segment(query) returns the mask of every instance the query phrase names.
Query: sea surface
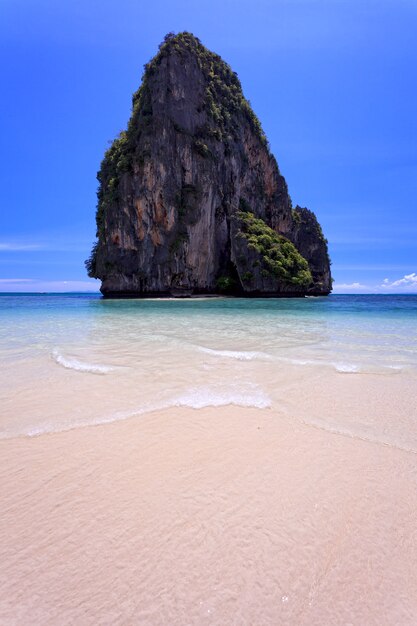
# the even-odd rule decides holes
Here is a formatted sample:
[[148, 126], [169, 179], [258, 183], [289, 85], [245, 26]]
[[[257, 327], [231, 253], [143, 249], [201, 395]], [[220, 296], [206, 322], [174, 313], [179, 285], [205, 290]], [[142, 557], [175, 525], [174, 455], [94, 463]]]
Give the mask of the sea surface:
[[[133, 417], [164, 408], [185, 406], [196, 409], [232, 405], [257, 408], [313, 422], [322, 427], [417, 450], [417, 432], [412, 417], [417, 408], [412, 400], [417, 394], [417, 295], [333, 295], [326, 298], [280, 299], [198, 298], [186, 299], [104, 300], [99, 294], [0, 294], [0, 437], [30, 436]], [[347, 407], [350, 391], [367, 377], [380, 381], [380, 390], [397, 389], [400, 379], [409, 397], [393, 398], [393, 406], [403, 403], [400, 417], [390, 413], [378, 424], [378, 414]], [[314, 403], [315, 389], [328, 403]], [[343, 411], [340, 405], [343, 392]]]

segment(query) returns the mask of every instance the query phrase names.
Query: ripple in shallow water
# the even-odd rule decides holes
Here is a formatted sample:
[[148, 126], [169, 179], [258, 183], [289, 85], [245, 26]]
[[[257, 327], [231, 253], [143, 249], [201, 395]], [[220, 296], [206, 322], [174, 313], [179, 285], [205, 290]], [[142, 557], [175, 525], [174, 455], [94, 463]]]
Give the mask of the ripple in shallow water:
[[55, 362], [65, 368], [75, 370], [81, 372], [86, 372], [94, 374], [105, 374], [114, 370], [115, 368], [110, 366], [94, 364], [86, 362], [82, 362], [74, 358], [70, 357], [66, 357], [59, 352], [57, 348], [52, 351], [52, 357]]

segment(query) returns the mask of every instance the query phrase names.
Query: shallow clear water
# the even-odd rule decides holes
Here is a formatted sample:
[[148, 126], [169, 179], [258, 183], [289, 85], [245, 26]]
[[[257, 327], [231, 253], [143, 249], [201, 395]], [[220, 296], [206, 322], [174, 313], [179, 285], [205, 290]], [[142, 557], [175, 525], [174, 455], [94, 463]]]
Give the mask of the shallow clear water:
[[105, 300], [94, 294], [45, 295], [41, 294], [2, 294], [0, 298], [0, 387], [1, 401], [0, 436], [30, 435], [82, 425], [116, 420], [164, 407], [185, 406], [196, 408], [231, 404], [283, 411], [291, 396], [298, 393], [294, 382], [298, 379], [305, 389], [314, 384], [321, 385], [335, 376], [355, 378], [362, 375], [381, 375], [388, 386], [393, 377], [407, 376], [413, 385], [417, 371], [417, 296], [331, 296], [327, 298], [283, 299], [235, 299], [231, 298], [172, 300]]

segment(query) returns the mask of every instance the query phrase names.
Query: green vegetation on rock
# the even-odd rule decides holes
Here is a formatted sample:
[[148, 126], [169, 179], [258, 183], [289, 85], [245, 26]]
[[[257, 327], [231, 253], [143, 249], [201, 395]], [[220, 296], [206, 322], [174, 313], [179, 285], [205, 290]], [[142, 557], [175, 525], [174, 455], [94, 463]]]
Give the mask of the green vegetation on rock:
[[94, 278], [96, 274], [96, 256], [98, 245], [98, 241], [96, 241], [93, 245], [92, 250], [90, 256], [85, 262], [85, 266], [89, 277]]
[[263, 145], [267, 146], [267, 140], [258, 118], [252, 109], [248, 100], [244, 97], [238, 76], [220, 56], [207, 49], [198, 38], [188, 32], [182, 32], [176, 35], [171, 32], [166, 36], [159, 49], [158, 53], [145, 67], [145, 73], [143, 79], [143, 84], [137, 94], [141, 94], [142, 90], [147, 78], [155, 73], [162, 60], [170, 54], [177, 54], [184, 58], [189, 52], [193, 53], [206, 81], [205, 100], [205, 106], [211, 118], [212, 123], [209, 129], [206, 129], [208, 135], [219, 140], [226, 140], [230, 137], [236, 137], [237, 128], [233, 117], [239, 112], [247, 119], [252, 129]]
[[254, 250], [260, 255], [263, 264], [262, 275], [266, 277], [271, 274], [290, 284], [306, 288], [312, 281], [312, 277], [307, 260], [298, 252], [294, 244], [268, 226], [262, 219], [258, 218], [251, 212], [241, 210], [237, 214], [241, 224], [241, 228], [237, 236], [245, 239], [249, 249]]
[[299, 212], [297, 210], [293, 209], [291, 209], [292, 216], [295, 223], [295, 224], [300, 225], [302, 220], [301, 221], [301, 216]]
[[297, 205], [292, 211], [293, 220], [297, 227], [302, 227], [304, 234], [310, 237], [313, 237], [322, 244], [324, 244], [324, 254], [327, 262], [330, 267], [331, 263], [328, 251], [328, 241], [324, 234], [321, 226], [314, 212], [305, 208], [302, 208]]
[[217, 279], [216, 284], [217, 289], [221, 293], [234, 293], [237, 287], [236, 280], [229, 276], [222, 276]]

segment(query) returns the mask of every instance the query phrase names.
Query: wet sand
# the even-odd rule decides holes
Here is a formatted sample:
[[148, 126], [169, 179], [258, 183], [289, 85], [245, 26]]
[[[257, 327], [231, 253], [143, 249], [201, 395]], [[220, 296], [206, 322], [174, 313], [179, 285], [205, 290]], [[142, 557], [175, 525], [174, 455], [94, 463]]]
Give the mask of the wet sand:
[[0, 476], [2, 492], [0, 531], [0, 624], [116, 624], [321, 625], [415, 625], [417, 612], [417, 455], [398, 448], [332, 433], [270, 410], [224, 407], [200, 409], [175, 408], [111, 424], [79, 428], [66, 432], [0, 441]]

